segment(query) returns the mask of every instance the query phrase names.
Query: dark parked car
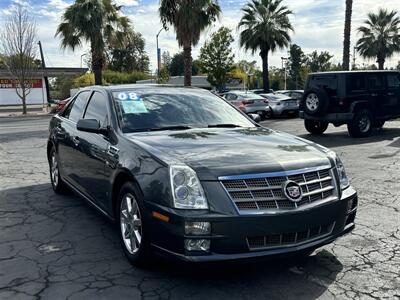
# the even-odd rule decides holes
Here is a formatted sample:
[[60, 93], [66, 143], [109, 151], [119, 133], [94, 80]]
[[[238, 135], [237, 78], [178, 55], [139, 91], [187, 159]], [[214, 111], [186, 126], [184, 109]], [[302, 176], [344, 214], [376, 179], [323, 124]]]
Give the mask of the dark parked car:
[[336, 154], [323, 147], [306, 140], [260, 126], [225, 101], [205, 90], [145, 85], [128, 85], [111, 87], [89, 87], [79, 92], [62, 112], [51, 119], [47, 152], [53, 189], [58, 193], [71, 189], [119, 225], [121, 244], [128, 259], [135, 264], [145, 263], [153, 252], [157, 252], [188, 261], [207, 261], [239, 259], [291, 253], [305, 254], [353, 230], [357, 204], [357, 192], [350, 186], [342, 163]]
[[56, 111], [59, 112], [65, 107], [70, 100], [72, 98], [68, 98], [66, 99], [57, 101], [56, 106]]
[[231, 91], [222, 94], [221, 96], [233, 105], [246, 114], [258, 114], [262, 118], [270, 118], [272, 112], [267, 99], [266, 98], [248, 91]]
[[[251, 92], [255, 94], [263, 94], [266, 92], [262, 89], [252, 89], [248, 91]], [[273, 89], [269, 89], [268, 92], [269, 93], [274, 93], [274, 90]]]
[[373, 128], [380, 128], [384, 126], [385, 121], [400, 117], [400, 72], [396, 71], [353, 71], [351, 72], [334, 72], [310, 74], [307, 79], [305, 91], [301, 106], [300, 116], [305, 119], [305, 127], [310, 133], [321, 134], [327, 129], [329, 122], [336, 126], [347, 124], [350, 135], [356, 137], [365, 137], [371, 134]]

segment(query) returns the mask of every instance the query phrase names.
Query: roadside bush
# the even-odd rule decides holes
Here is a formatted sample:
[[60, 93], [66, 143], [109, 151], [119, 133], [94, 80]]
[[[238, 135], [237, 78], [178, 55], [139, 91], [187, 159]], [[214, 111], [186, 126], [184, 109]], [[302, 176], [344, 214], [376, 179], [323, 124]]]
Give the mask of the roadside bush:
[[[109, 70], [105, 70], [103, 73], [103, 85], [125, 84], [134, 83], [139, 80], [143, 80], [151, 78], [149, 74], [142, 72], [138, 72], [136, 71], [128, 73], [124, 72], [120, 72]], [[89, 86], [94, 85], [94, 74], [92, 73], [82, 75], [74, 80], [74, 87], [76, 88]]]

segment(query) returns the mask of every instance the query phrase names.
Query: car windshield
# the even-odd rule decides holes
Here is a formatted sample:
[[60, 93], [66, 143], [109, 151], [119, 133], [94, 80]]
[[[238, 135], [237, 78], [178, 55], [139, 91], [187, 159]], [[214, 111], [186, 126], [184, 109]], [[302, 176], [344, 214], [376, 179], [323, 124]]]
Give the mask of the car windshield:
[[153, 89], [148, 90], [138, 89], [124, 90], [113, 92], [113, 97], [121, 127], [124, 133], [157, 130], [183, 130], [193, 128], [220, 127], [255, 127], [255, 125], [233, 107], [217, 96], [205, 91], [170, 89]]

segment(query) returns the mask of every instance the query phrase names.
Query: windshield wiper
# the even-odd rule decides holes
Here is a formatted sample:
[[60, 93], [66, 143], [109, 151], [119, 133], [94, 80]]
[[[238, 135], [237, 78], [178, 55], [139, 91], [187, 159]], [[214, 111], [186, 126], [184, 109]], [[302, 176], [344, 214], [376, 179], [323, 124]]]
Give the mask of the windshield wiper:
[[213, 125], [208, 125], [208, 128], [231, 128], [242, 127], [242, 126], [235, 124], [211, 124]]
[[163, 127], [151, 128], [147, 129], [147, 131], [155, 131], [172, 130], [185, 130], [192, 129], [192, 127], [184, 125], [178, 125], [174, 126], [167, 126]]

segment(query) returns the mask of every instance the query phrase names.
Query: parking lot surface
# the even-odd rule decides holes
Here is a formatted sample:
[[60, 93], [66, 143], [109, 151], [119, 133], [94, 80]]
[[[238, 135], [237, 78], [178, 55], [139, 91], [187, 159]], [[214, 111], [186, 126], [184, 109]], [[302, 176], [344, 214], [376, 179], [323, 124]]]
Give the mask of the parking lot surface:
[[49, 117], [14, 118], [0, 118], [0, 299], [198, 299], [391, 299], [400, 299], [400, 121], [388, 122], [384, 129], [365, 139], [352, 139], [348, 135], [345, 127], [337, 128], [330, 127], [325, 135], [316, 137], [306, 134], [301, 119], [279, 119], [266, 121], [263, 125], [310, 139], [334, 150], [342, 157], [352, 184], [359, 192], [359, 205], [355, 231], [332, 244], [316, 250], [309, 258], [243, 263], [220, 263], [209, 265], [195, 265], [158, 260], [147, 270], [133, 268], [124, 257], [119, 243], [117, 229], [82, 200], [72, 195], [62, 196], [55, 195], [50, 186], [46, 156], [46, 145]]

